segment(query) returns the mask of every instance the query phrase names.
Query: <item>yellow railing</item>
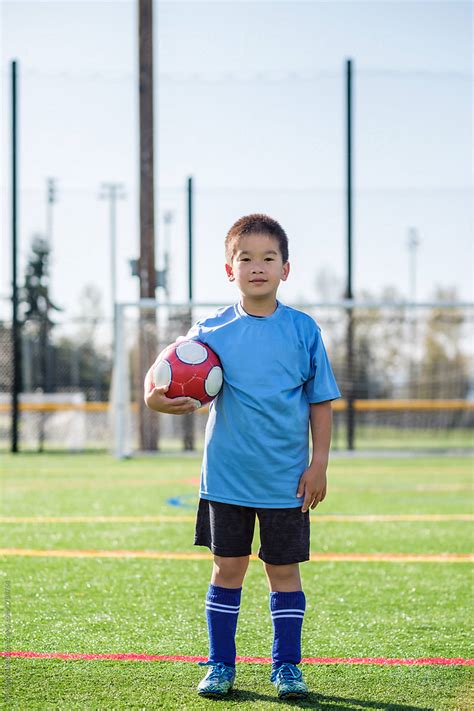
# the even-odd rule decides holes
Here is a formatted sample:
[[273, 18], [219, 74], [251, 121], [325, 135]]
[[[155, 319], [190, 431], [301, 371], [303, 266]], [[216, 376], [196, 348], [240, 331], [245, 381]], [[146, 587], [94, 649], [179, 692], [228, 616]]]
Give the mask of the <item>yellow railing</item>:
[[[354, 408], [359, 411], [371, 411], [375, 410], [384, 411], [390, 410], [395, 411], [444, 410], [474, 410], [474, 401], [470, 401], [455, 399], [450, 400], [410, 399], [401, 399], [397, 400], [385, 399], [373, 399], [369, 400], [354, 400]], [[347, 403], [344, 399], [333, 402], [333, 407], [335, 411], [347, 410]]]
[[[370, 400], [354, 400], [354, 409], [358, 411], [412, 411], [469, 410], [474, 410], [474, 401], [469, 401], [457, 399], [447, 399], [439, 400], [421, 399], [417, 400], [413, 399], [372, 399]], [[62, 412], [66, 411], [87, 412], [106, 412], [110, 406], [108, 402], [62, 403], [25, 403], [20, 403], [19, 408], [21, 412]], [[347, 402], [343, 400], [337, 400], [333, 402], [334, 412], [347, 410]], [[0, 412], [10, 412], [11, 404], [0, 404]], [[133, 402], [132, 409], [137, 410], [139, 405]], [[206, 412], [208, 407], [200, 409], [201, 413]]]

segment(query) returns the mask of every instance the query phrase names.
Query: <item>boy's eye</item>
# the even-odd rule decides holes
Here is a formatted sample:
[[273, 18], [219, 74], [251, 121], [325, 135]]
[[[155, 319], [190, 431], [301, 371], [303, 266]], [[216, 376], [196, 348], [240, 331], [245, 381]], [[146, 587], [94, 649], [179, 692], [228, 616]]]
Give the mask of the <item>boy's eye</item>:
[[274, 258], [270, 257], [267, 257], [265, 261], [274, 261]]
[[240, 257], [240, 261], [250, 261], [250, 258], [246, 257], [242, 257], [241, 259]]

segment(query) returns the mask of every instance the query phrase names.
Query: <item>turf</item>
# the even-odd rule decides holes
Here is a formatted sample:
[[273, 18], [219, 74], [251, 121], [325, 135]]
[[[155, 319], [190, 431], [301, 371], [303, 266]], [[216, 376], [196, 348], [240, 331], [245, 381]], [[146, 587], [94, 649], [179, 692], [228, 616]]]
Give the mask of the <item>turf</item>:
[[[418, 427], [383, 426], [363, 424], [358, 421], [355, 433], [355, 445], [358, 450], [393, 450], [394, 457], [401, 448], [416, 450], [425, 450], [467, 449], [472, 451], [474, 443], [472, 431], [467, 427], [450, 427], [434, 429], [431, 422], [426, 428]], [[347, 436], [345, 424], [337, 426], [336, 419], [333, 440], [333, 449], [339, 449], [344, 450], [347, 446]]]
[[[3, 556], [1, 563], [3, 615], [1, 648], [47, 652], [124, 653], [206, 655], [207, 643], [203, 606], [210, 570], [210, 561]], [[301, 567], [308, 606], [304, 624], [303, 653], [309, 657], [471, 657], [472, 592], [469, 563], [345, 562], [308, 562]], [[469, 521], [416, 521], [376, 522], [318, 521], [318, 514], [455, 514], [472, 512], [472, 464], [467, 458], [404, 458], [332, 459], [328, 498], [312, 515], [312, 550], [329, 552], [464, 553], [472, 547]], [[2, 457], [2, 516], [74, 516], [161, 515], [194, 518], [199, 460], [195, 457], [160, 457], [118, 462], [105, 455], [23, 455]], [[183, 663], [8, 658], [0, 660], [2, 700], [11, 709], [204, 709], [215, 702], [197, 698], [195, 688], [204, 671], [195, 664]], [[239, 663], [236, 690], [218, 706], [266, 709], [275, 706], [330, 709], [466, 709], [474, 707], [469, 691], [470, 667], [302, 665], [312, 693], [305, 702], [279, 702], [268, 679], [269, 665]], [[1, 526], [2, 548], [140, 550], [192, 552], [193, 521], [100, 523], [5, 523]], [[237, 638], [238, 654], [261, 657], [270, 654], [271, 636], [267, 589], [260, 562], [252, 562], [245, 584]]]

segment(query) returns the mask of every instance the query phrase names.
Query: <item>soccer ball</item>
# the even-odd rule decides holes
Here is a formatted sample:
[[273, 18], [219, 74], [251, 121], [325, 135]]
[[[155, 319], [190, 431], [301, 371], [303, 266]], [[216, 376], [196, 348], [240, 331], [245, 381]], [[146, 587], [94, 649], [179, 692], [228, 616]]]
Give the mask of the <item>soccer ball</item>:
[[193, 398], [198, 408], [212, 401], [221, 389], [223, 378], [222, 366], [218, 357], [207, 345], [195, 340], [183, 340], [170, 345], [162, 351], [154, 365], [153, 374], [153, 382], [156, 387], [170, 386], [165, 396], [171, 398], [186, 396]]

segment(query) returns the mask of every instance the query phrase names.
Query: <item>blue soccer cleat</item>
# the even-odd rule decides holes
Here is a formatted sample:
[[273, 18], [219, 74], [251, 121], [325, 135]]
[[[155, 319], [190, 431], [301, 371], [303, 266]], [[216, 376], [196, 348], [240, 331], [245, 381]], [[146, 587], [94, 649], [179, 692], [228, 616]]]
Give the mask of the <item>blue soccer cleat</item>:
[[290, 663], [285, 663], [280, 666], [272, 670], [270, 679], [276, 687], [279, 698], [298, 698], [306, 696], [308, 692], [308, 688], [302, 677], [302, 672], [297, 666]]
[[205, 677], [201, 681], [198, 686], [198, 691], [199, 695], [213, 697], [226, 695], [232, 688], [235, 677], [235, 668], [227, 665], [221, 662], [216, 663], [212, 662], [200, 662], [200, 666], [208, 666], [210, 667]]

